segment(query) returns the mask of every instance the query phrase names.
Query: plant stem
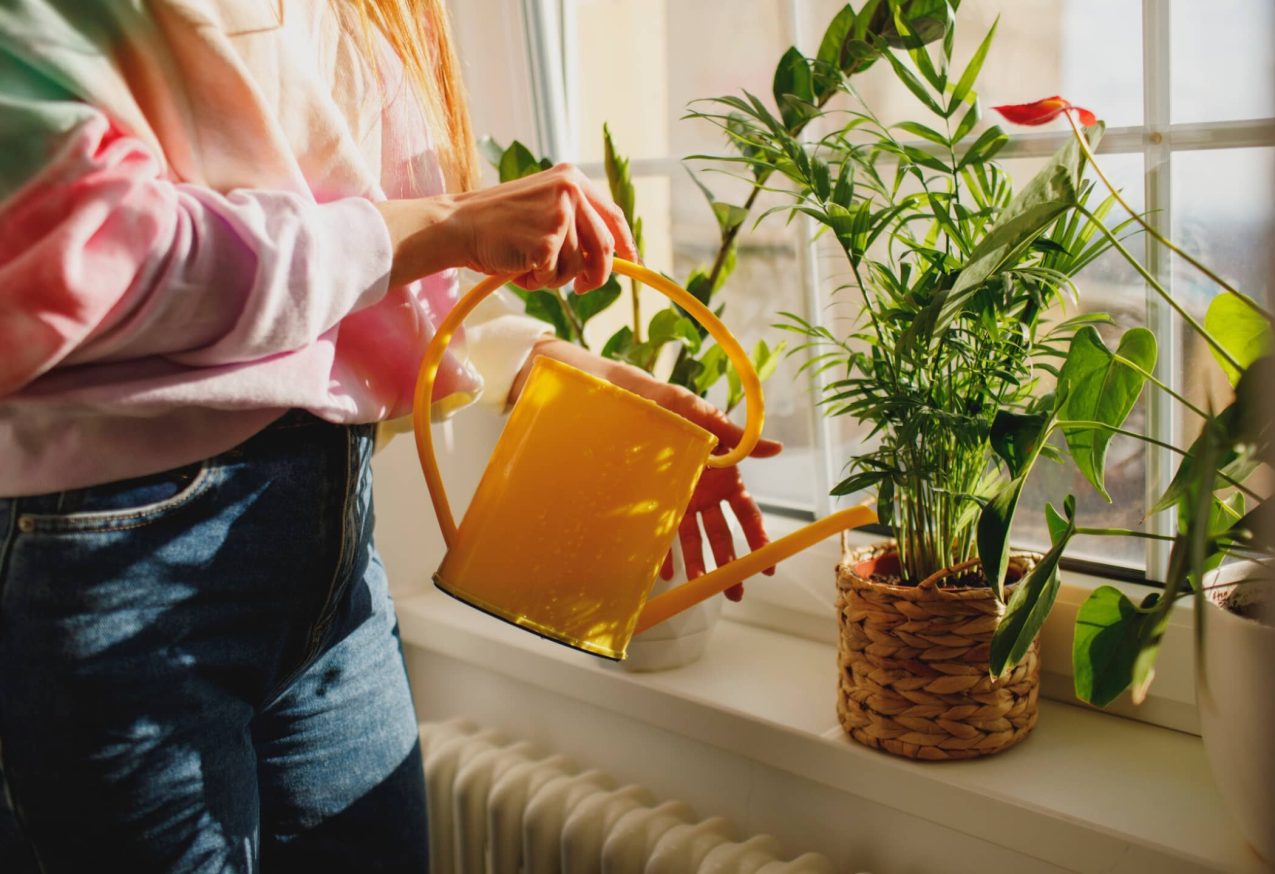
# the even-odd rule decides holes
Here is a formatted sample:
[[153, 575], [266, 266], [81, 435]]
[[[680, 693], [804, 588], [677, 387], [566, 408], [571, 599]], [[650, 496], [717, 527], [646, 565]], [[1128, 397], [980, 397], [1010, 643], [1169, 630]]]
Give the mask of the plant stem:
[[1089, 146], [1086, 138], [1072, 112], [1066, 111], [1062, 114], [1067, 118], [1082, 152], [1100, 179], [1115, 199], [1144, 230], [1162, 245], [1185, 260], [1224, 290], [1235, 295], [1256, 312], [1269, 320], [1275, 321], [1275, 316], [1265, 310], [1251, 298], [1237, 290], [1203, 264], [1181, 249], [1142, 218], [1124, 199], [1102, 170]]
[[1162, 382], [1151, 373], [1146, 371], [1135, 363], [1119, 355], [1113, 353], [1114, 360], [1135, 371], [1157, 387], [1165, 392], [1202, 419], [1209, 418], [1208, 414], [1193, 404], [1184, 397]]
[[635, 344], [641, 343], [641, 320], [639, 296], [639, 287], [636, 279], [630, 278], [631, 292], [631, 300], [633, 324], [633, 338]]
[[1108, 227], [1083, 205], [1077, 204], [1076, 208], [1096, 225], [1112, 244], [1164, 301], [1200, 335], [1219, 356], [1239, 372], [1245, 368], [1189, 313], [1180, 305], [1146, 269], [1121, 243]]
[[[1089, 420], [1056, 420], [1053, 427], [1058, 428], [1069, 428], [1102, 430], [1115, 434], [1130, 437], [1173, 452], [1185, 458], [1193, 458], [1192, 453], [1168, 443], [1140, 433], [1112, 426], [1102, 422]], [[1241, 483], [1219, 471], [1217, 477], [1257, 501], [1263, 500], [1261, 496]]]
[[568, 303], [561, 289], [554, 289], [554, 293], [559, 303], [561, 309], [575, 331], [581, 346], [587, 351], [589, 348], [585, 340], [583, 332], [583, 326], [573, 310]]
[[1124, 536], [1173, 542], [1174, 536], [1156, 534], [1148, 532], [1124, 528], [1096, 528], [1076, 527], [1075, 534], [1081, 535]]

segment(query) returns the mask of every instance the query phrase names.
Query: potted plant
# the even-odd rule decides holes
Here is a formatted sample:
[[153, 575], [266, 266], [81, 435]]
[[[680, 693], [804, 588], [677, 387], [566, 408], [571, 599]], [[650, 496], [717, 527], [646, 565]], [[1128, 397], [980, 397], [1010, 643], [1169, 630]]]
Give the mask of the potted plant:
[[[1085, 153], [1074, 143], [1061, 150], [1018, 192], [993, 158], [1008, 138], [996, 125], [974, 134], [981, 115], [974, 85], [995, 34], [994, 25], [963, 70], [950, 69], [955, 21], [944, 3], [942, 27], [925, 32], [909, 23], [902, 5], [869, 3], [858, 14], [848, 5], [832, 20], [815, 58], [789, 50], [774, 78], [779, 117], [752, 96], [720, 98], [695, 115], [716, 122], [736, 144], [737, 155], [722, 158], [760, 179], [781, 176], [794, 203], [771, 210], [810, 216], [844, 253], [851, 280], [839, 292], [854, 295], [860, 316], [844, 331], [785, 313], [781, 327], [803, 336], [808, 368], [825, 375], [820, 404], [826, 415], [851, 415], [870, 426], [873, 445], [850, 461], [834, 496], [876, 490], [879, 517], [894, 530], [895, 540], [846, 554], [837, 571], [841, 636], [838, 712], [842, 725], [857, 741], [895, 754], [927, 760], [970, 758], [1000, 751], [1022, 740], [1035, 724], [1040, 668], [1033, 634], [1009, 672], [993, 677], [988, 664], [993, 635], [1005, 615], [1007, 598], [1027, 579], [1052, 578], [1058, 557], [1004, 554], [984, 565], [981, 519], [992, 504], [1006, 524], [1013, 517], [1029, 460], [1054, 449], [1026, 444], [1015, 424], [1041, 417], [1052, 401], [1043, 386], [1060, 375], [1057, 364], [1082, 334], [1106, 351], [1093, 327], [1110, 320], [1097, 313], [1058, 319], [1054, 313], [1075, 296], [1073, 277], [1113, 244], [1127, 225], [1101, 227], [1113, 198], [1095, 202], [1093, 183], [1084, 180]], [[883, 60], [926, 112], [926, 120], [886, 124], [859, 96], [840, 64], [847, 55]], [[825, 133], [808, 143], [793, 133], [794, 120], [819, 123]], [[869, 23], [888, 9], [894, 37], [871, 33]], [[846, 94], [851, 108], [827, 111], [829, 95]], [[1122, 422], [1133, 400], [1112, 411]]]
[[[728, 384], [724, 408], [728, 415], [744, 399], [740, 379], [721, 348], [711, 341], [706, 329], [671, 302], [644, 314], [635, 281], [629, 286], [625, 323], [601, 346], [600, 355], [630, 364], [704, 396], [724, 378]], [[633, 638], [621, 667], [636, 671], [662, 670], [693, 662], [702, 656], [721, 610], [721, 601], [714, 597]], [[527, 313], [550, 324], [558, 337], [589, 349], [584, 327], [595, 317], [622, 301], [623, 292], [618, 277], [613, 274], [601, 288], [578, 296], [555, 289], [526, 290], [511, 288], [522, 300]], [[698, 181], [718, 222], [721, 243], [711, 266], [694, 269], [683, 286], [705, 304], [715, 302], [735, 263], [735, 239], [748, 210], [716, 201], [708, 188]], [[603, 135], [606, 173], [611, 193], [632, 229], [639, 252], [643, 251], [642, 219], [636, 214], [636, 196], [627, 161], [616, 149], [610, 132], [604, 124]], [[517, 140], [505, 149], [488, 139], [483, 144], [503, 183], [552, 167], [550, 159], [538, 159]], [[651, 592], [652, 597], [686, 581], [688, 572], [698, 574], [704, 570], [701, 556], [685, 557], [678, 537]], [[761, 380], [769, 379], [779, 364], [785, 343], [773, 347], [759, 339], [749, 356]], [[734, 468], [708, 475], [738, 477]], [[737, 588], [726, 593], [737, 600], [743, 593]], [[693, 517], [683, 523], [698, 526]]]
[[[1190, 316], [1118, 240], [1111, 243], [1153, 289], [1205, 343], [1232, 388], [1220, 411], [1201, 408], [1154, 377], [1155, 338], [1129, 332], [1103, 367], [1102, 392], [1092, 375], [1099, 372], [1082, 335], [1074, 337], [1051, 410], [1015, 433], [1023, 445], [1042, 446], [1051, 431], [1062, 431], [1075, 459], [1098, 490], [1103, 492], [1101, 452], [1112, 433], [1127, 434], [1167, 448], [1181, 458], [1171, 484], [1148, 512], [1177, 514], [1176, 535], [1077, 526], [1070, 510], [1065, 522], [1048, 506], [1054, 542], [1049, 555], [1059, 555], [1075, 534], [1160, 538], [1172, 543], [1164, 588], [1136, 604], [1113, 586], [1101, 586], [1088, 597], [1077, 614], [1073, 648], [1074, 688], [1079, 699], [1103, 707], [1128, 689], [1135, 704], [1145, 698], [1169, 614], [1179, 599], [1194, 599], [1197, 640], [1197, 694], [1203, 739], [1217, 782], [1250, 843], [1269, 861], [1275, 862], [1275, 749], [1268, 740], [1275, 717], [1275, 564], [1275, 517], [1267, 496], [1249, 484], [1257, 470], [1270, 471], [1275, 455], [1270, 387], [1275, 376], [1273, 314], [1159, 233], [1130, 208], [1100, 169], [1077, 122], [1092, 124], [1092, 114], [1058, 97], [999, 109], [1011, 122], [1036, 125], [1062, 116], [1072, 125], [1075, 141], [1120, 206], [1163, 246], [1198, 270], [1219, 289], [1201, 322]], [[1171, 446], [1120, 428], [1115, 416], [1104, 415], [1103, 405], [1146, 382], [1195, 416], [1201, 425], [1189, 446]], [[1057, 575], [1029, 580], [1010, 601], [1008, 618], [992, 643], [992, 674], [1012, 670], [1028, 637], [1034, 636], [1055, 600]], [[1003, 550], [1009, 529], [984, 511], [992, 536], [985, 559]]]

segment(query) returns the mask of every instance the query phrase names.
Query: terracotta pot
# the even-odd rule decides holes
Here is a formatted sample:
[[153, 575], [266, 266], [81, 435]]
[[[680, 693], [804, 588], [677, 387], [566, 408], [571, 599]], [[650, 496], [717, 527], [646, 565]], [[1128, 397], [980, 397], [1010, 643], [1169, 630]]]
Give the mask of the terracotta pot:
[[[974, 758], [999, 752], [1020, 742], [1036, 724], [1039, 687], [1039, 641], [1034, 641], [1021, 663], [1002, 681], [994, 683], [989, 674], [989, 644], [1005, 608], [989, 588], [950, 586], [934, 580], [907, 586], [881, 581], [899, 577], [899, 562], [893, 541], [845, 553], [837, 570], [840, 667], [837, 710], [842, 727], [858, 742], [901, 756], [936, 761]], [[1016, 554], [1010, 557], [1011, 580], [1023, 577], [1039, 559], [1038, 555]]]
[[1249, 843], [1269, 863], [1275, 866], [1275, 745], [1271, 738], [1275, 727], [1275, 583], [1271, 570], [1251, 562], [1240, 562], [1219, 569], [1206, 577], [1207, 606], [1198, 620], [1203, 622], [1203, 646], [1197, 669], [1197, 696], [1203, 742], [1219, 790]]

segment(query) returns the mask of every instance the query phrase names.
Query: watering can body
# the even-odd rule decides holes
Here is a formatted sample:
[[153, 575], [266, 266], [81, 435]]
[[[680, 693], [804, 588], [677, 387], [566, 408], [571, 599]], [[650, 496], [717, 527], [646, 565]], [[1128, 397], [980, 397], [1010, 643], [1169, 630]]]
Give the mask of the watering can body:
[[661, 275], [617, 259], [614, 270], [634, 276], [673, 298], [708, 326], [740, 372], [749, 406], [749, 419], [742, 442], [728, 453], [712, 455], [717, 439], [702, 428], [646, 399], [554, 359], [537, 357], [459, 528], [454, 524], [434, 456], [428, 416], [433, 381], [444, 347], [469, 310], [504, 281], [493, 277], [464, 296], [439, 328], [422, 364], [414, 412], [417, 446], [448, 551], [433, 580], [441, 590], [488, 613], [553, 640], [599, 656], [621, 660], [633, 635], [717, 593], [832, 533], [876, 520], [866, 506], [843, 510], [647, 602], [647, 596], [705, 466], [728, 466], [749, 454], [761, 432], [761, 388], [743, 350], [707, 308]]

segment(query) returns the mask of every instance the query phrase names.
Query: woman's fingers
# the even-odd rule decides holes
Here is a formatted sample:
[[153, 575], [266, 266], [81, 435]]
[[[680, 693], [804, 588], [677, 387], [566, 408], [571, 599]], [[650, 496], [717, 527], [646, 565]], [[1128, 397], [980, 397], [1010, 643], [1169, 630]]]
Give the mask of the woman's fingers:
[[581, 188], [586, 202], [595, 212], [608, 230], [613, 241], [611, 249], [617, 257], [632, 261], [639, 261], [639, 255], [632, 233], [622, 211], [610, 198], [599, 191], [598, 187], [581, 174], [583, 181]]
[[[707, 401], [686, 390], [676, 386], [669, 386], [669, 398], [653, 398], [663, 406], [683, 416], [718, 437], [718, 449], [729, 450], [737, 446], [743, 435], [743, 428], [730, 420], [722, 411]], [[749, 455], [759, 458], [771, 457], [782, 451], [783, 445], [777, 441], [761, 438]]]
[[733, 537], [720, 504], [705, 508], [701, 513], [704, 532], [708, 539], [714, 558], [717, 567], [721, 567], [735, 559]]
[[697, 518], [694, 513], [687, 513], [679, 524], [678, 535], [683, 555], [683, 561], [687, 579], [693, 579], [704, 574], [705, 570], [701, 535]]
[[576, 212], [575, 234], [581, 257], [582, 269], [575, 277], [574, 290], [578, 293], [584, 293], [601, 287], [611, 274], [615, 241], [609, 229], [593, 206], [586, 200], [580, 203]]
[[[750, 549], [754, 551], [769, 543], [769, 538], [765, 530], [763, 517], [760, 509], [750, 494], [744, 490], [728, 496], [727, 502], [740, 525]], [[763, 571], [764, 575], [773, 576], [776, 569], [772, 566]]]

